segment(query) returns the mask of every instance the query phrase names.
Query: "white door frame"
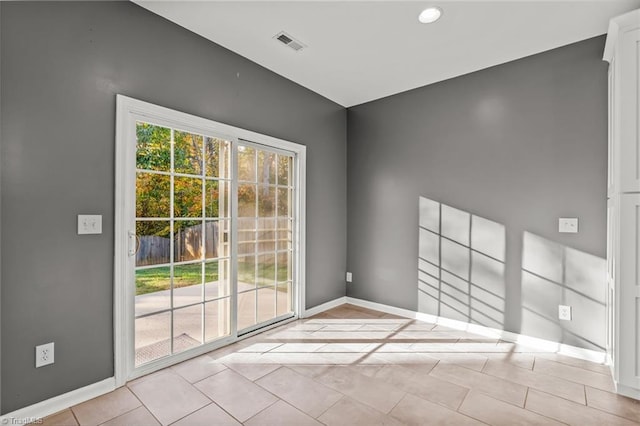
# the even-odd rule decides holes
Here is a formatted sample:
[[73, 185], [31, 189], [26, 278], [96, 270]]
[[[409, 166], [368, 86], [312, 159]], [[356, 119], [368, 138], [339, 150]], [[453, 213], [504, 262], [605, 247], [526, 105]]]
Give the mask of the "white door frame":
[[[114, 285], [114, 374], [117, 388], [129, 380], [223, 346], [238, 340], [237, 327], [233, 327], [230, 336], [211, 342], [172, 356], [153, 361], [135, 369], [134, 362], [134, 290], [132, 286], [135, 257], [128, 254], [135, 248], [135, 229], [131, 229], [131, 220], [135, 215], [135, 171], [136, 146], [135, 121], [140, 120], [171, 127], [208, 133], [231, 141], [234, 153], [240, 139], [270, 148], [288, 151], [295, 154], [294, 171], [295, 196], [294, 205], [294, 287], [294, 318], [305, 316], [305, 276], [306, 150], [305, 146], [166, 108], [118, 94], [116, 100], [115, 210]], [[237, 245], [235, 235], [232, 244]], [[245, 337], [255, 333], [248, 333]]]

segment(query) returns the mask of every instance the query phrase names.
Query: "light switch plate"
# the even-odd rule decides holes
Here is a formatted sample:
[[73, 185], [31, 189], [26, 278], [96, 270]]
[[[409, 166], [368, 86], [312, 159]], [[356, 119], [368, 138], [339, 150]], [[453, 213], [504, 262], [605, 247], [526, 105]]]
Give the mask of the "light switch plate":
[[577, 233], [578, 231], [578, 218], [559, 218], [559, 232], [562, 233]]
[[102, 234], [102, 215], [78, 215], [77, 228], [77, 232], [79, 235], [86, 234]]

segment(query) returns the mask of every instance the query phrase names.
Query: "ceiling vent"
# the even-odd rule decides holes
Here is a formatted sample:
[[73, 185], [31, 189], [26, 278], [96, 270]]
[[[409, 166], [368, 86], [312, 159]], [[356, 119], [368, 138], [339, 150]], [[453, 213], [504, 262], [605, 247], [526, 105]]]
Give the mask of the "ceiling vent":
[[281, 33], [276, 34], [273, 38], [278, 41], [287, 46], [295, 51], [299, 51], [307, 47], [306, 45], [283, 31], [279, 32]]

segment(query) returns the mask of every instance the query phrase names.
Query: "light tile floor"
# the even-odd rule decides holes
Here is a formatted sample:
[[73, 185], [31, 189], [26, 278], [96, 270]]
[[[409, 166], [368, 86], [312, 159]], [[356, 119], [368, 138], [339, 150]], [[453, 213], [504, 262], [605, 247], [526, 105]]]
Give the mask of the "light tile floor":
[[536, 351], [519, 345], [348, 305], [343, 305], [311, 318], [294, 322], [205, 355], [138, 379], [115, 391], [46, 418], [44, 425], [94, 425], [141, 426], [167, 424], [186, 426], [237, 425], [267, 426], [272, 425], [458, 425], [475, 424], [508, 425], [525, 424], [640, 425], [640, 402], [614, 394], [608, 367], [551, 353]]

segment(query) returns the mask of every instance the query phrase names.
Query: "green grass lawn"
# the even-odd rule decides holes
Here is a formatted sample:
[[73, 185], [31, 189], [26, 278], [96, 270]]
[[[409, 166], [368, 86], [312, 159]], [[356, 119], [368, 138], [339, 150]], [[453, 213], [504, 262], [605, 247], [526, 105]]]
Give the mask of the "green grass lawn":
[[[140, 295], [170, 289], [170, 268], [167, 266], [154, 268], [144, 269], [136, 271], [136, 295]], [[238, 269], [238, 280], [249, 283], [257, 282], [258, 286], [272, 285], [275, 274], [275, 264], [265, 265], [259, 268], [259, 275], [256, 280], [255, 273], [255, 267], [253, 263], [244, 263], [240, 262]], [[202, 283], [201, 274], [202, 276], [201, 263], [196, 264], [174, 266], [174, 288], [185, 287]], [[218, 281], [218, 262], [205, 263], [205, 282]], [[287, 277], [287, 272], [286, 268], [278, 268], [278, 281], [286, 281]], [[278, 291], [286, 291], [286, 284], [278, 284]]]
[[[238, 280], [243, 282], [250, 283], [256, 282], [258, 286], [266, 286], [273, 284], [276, 273], [276, 268], [275, 264], [267, 264], [259, 265], [258, 272], [258, 276], [255, 275], [255, 265], [252, 263], [247, 263], [239, 262], [238, 267]], [[277, 273], [278, 271], [277, 281], [280, 282], [287, 281], [288, 275], [288, 271], [286, 267], [279, 267]]]
[[[136, 295], [140, 295], [170, 289], [170, 268], [166, 266], [156, 268], [144, 269], [136, 271]], [[201, 264], [196, 264], [174, 266], [174, 288], [185, 287], [202, 283], [202, 270]], [[206, 263], [205, 270], [206, 283], [218, 280], [218, 262]]]

